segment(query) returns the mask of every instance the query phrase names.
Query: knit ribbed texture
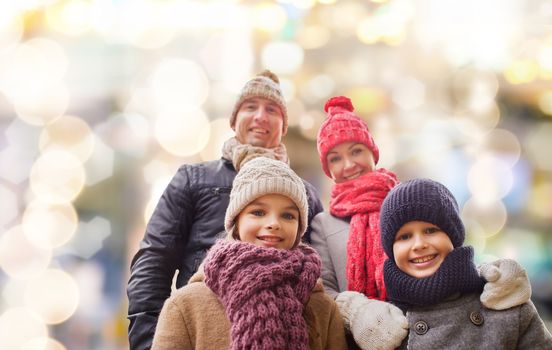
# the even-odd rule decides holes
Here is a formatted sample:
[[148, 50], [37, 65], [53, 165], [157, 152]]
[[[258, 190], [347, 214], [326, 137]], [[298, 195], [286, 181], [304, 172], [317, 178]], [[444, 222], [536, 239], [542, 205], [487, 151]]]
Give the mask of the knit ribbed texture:
[[256, 199], [268, 194], [279, 194], [289, 197], [298, 207], [300, 216], [298, 233], [294, 247], [300, 242], [301, 237], [306, 230], [308, 218], [308, 206], [306, 190], [302, 180], [288, 165], [280, 161], [263, 157], [259, 157], [251, 160], [243, 165], [233, 182], [232, 190], [230, 194], [230, 198], [225, 217], [225, 228], [227, 232], [231, 232], [236, 218], [243, 209], [250, 203]]
[[296, 249], [286, 250], [260, 247], [245, 242], [220, 240], [211, 249], [206, 257], [204, 269], [206, 285], [216, 294], [226, 310], [227, 315], [231, 323], [231, 349], [308, 349], [309, 343], [308, 329], [303, 316], [304, 308], [320, 275], [320, 260], [314, 249], [300, 244]]
[[360, 292], [372, 299], [385, 300], [385, 287], [383, 275], [383, 266], [386, 256], [382, 248], [379, 226], [379, 212], [383, 201], [388, 193], [398, 182], [395, 174], [384, 169], [378, 170], [364, 175], [358, 178], [342, 183], [336, 184], [332, 187], [330, 203], [330, 213], [338, 218], [351, 217], [348, 242], [347, 243], [347, 265], [346, 269], [347, 275], [348, 290]]
[[224, 143], [222, 151], [222, 157], [232, 162], [236, 171], [240, 170], [243, 164], [257, 157], [265, 157], [275, 159], [283, 162], [289, 165], [289, 161], [285, 145], [281, 142], [276, 148], [267, 148], [255, 146], [248, 144], [242, 144], [236, 137], [232, 137]]
[[387, 299], [405, 311], [414, 306], [426, 306], [438, 303], [442, 301], [456, 293], [480, 293], [485, 282], [479, 275], [473, 262], [473, 247], [460, 247], [455, 249], [447, 255], [436, 273], [426, 278], [419, 278], [413, 277], [404, 272], [399, 269], [393, 260], [389, 259], [385, 262], [384, 269], [385, 282], [387, 289]]
[[370, 149], [373, 155], [374, 161], [377, 165], [379, 158], [379, 150], [369, 131], [367, 123], [353, 113], [354, 108], [349, 98], [342, 96], [330, 98], [325, 105], [324, 110], [328, 113], [327, 118], [320, 127], [317, 138], [317, 147], [322, 167], [327, 176], [331, 177], [328, 167], [327, 160], [327, 156], [328, 152], [341, 143], [350, 142], [357, 142], [362, 143]]
[[394, 188], [385, 199], [381, 208], [380, 221], [383, 247], [390, 259], [394, 259], [393, 246], [396, 234], [403, 225], [412, 221], [424, 221], [437, 226], [449, 236], [454, 247], [459, 247], [463, 244], [465, 236], [464, 226], [460, 218], [458, 205], [453, 195], [444, 185], [429, 179], [415, 179], [403, 183]]
[[236, 122], [236, 119], [239, 109], [246, 99], [258, 97], [267, 99], [277, 104], [282, 113], [283, 119], [282, 136], [286, 136], [288, 125], [288, 119], [286, 103], [281, 90], [278, 77], [273, 73], [268, 70], [264, 70], [245, 84], [234, 106], [230, 120], [230, 126], [233, 128]]

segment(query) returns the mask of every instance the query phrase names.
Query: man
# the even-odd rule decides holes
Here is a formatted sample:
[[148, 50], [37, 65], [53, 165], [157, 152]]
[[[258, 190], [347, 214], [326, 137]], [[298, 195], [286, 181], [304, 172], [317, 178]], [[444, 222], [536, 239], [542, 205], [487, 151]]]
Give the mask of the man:
[[[223, 148], [223, 157], [218, 160], [182, 166], [166, 188], [149, 222], [138, 252], [131, 261], [131, 274], [127, 291], [129, 302], [129, 340], [131, 349], [150, 349], [158, 316], [165, 300], [170, 296], [172, 280], [177, 269], [179, 271], [176, 283], [177, 288], [184, 285], [196, 270], [215, 240], [224, 229], [224, 218], [234, 177], [240, 166], [250, 158], [261, 155], [288, 162], [285, 146], [280, 141], [286, 133], [288, 125], [287, 110], [277, 77], [269, 71], [264, 71], [245, 84], [232, 112], [230, 124], [236, 135], [226, 142]], [[308, 223], [323, 207], [313, 186], [305, 182], [309, 203]]]

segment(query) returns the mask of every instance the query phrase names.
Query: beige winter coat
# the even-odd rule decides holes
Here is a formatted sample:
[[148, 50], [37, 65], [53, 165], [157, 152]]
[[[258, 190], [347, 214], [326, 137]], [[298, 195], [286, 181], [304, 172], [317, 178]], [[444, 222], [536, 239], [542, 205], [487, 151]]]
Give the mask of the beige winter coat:
[[[177, 350], [182, 349], [210, 349], [217, 350], [229, 348], [231, 324], [226, 315], [225, 309], [216, 296], [204, 283], [204, 274], [200, 271], [190, 278], [189, 284], [175, 292], [170, 298], [166, 300], [160, 314], [152, 345], [152, 350], [165, 349]], [[338, 350], [347, 348], [345, 339], [343, 322], [336, 304], [324, 291], [321, 282], [318, 282], [312, 292], [303, 314], [308, 327], [309, 337], [309, 346], [311, 350], [324, 349]]]

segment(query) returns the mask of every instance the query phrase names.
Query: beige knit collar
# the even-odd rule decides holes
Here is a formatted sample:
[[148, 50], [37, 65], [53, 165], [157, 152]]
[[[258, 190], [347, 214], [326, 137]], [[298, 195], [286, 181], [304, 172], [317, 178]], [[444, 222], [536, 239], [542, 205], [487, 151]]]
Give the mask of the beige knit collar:
[[223, 158], [232, 162], [237, 172], [243, 164], [252, 159], [260, 156], [278, 160], [283, 162], [289, 165], [289, 160], [285, 146], [282, 142], [276, 148], [266, 148], [254, 146], [247, 144], [242, 144], [236, 137], [232, 137], [224, 143], [222, 151]]

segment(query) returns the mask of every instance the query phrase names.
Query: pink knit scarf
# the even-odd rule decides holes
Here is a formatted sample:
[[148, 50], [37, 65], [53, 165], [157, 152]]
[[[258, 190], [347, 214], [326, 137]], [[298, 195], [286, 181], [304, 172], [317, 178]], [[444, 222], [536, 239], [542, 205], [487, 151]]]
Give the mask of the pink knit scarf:
[[309, 349], [309, 339], [307, 326], [302, 313], [320, 274], [320, 260], [316, 252], [311, 248], [302, 244], [292, 250], [259, 247], [246, 242], [219, 240], [210, 250], [206, 258], [204, 268], [206, 285], [215, 293], [224, 306], [231, 325], [231, 349]]
[[379, 217], [381, 205], [387, 194], [398, 182], [395, 174], [385, 169], [379, 169], [355, 179], [342, 183], [336, 184], [332, 187], [330, 203], [330, 213], [339, 218], [351, 217], [349, 237], [347, 244], [347, 263], [346, 267], [348, 286], [349, 290], [360, 292], [373, 299], [385, 300], [386, 294], [383, 273], [383, 265], [387, 257], [382, 249], [379, 224]]

